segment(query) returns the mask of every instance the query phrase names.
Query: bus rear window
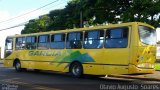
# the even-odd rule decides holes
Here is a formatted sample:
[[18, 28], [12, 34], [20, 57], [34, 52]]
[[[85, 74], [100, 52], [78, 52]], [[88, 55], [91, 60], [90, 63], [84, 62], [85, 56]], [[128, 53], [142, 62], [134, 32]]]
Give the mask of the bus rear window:
[[140, 41], [145, 44], [152, 45], [156, 45], [156, 30], [153, 29], [145, 26], [139, 26], [138, 29], [139, 27], [139, 31]]

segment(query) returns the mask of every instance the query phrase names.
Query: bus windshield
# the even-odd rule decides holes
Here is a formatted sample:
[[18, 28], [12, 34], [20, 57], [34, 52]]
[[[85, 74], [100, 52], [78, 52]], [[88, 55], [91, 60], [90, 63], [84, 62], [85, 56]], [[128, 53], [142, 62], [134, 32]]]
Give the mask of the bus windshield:
[[139, 33], [141, 42], [145, 44], [152, 45], [156, 45], [156, 30], [153, 29], [145, 26], [139, 26]]

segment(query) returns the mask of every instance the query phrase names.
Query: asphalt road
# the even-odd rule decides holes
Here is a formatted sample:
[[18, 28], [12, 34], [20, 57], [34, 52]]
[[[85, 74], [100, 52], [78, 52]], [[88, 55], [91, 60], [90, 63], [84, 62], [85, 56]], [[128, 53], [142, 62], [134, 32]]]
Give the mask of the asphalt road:
[[75, 78], [68, 75], [62, 73], [58, 73], [45, 71], [36, 72], [31, 70], [23, 72], [19, 72], [21, 73], [15, 71], [14, 68], [5, 68], [1, 63], [0, 66], [0, 81], [1, 87], [0, 85], [0, 90], [116, 90], [114, 89], [120, 90], [118, 89], [125, 90], [123, 89], [130, 90], [141, 90], [139, 89], [148, 90], [160, 90], [160, 82], [158, 81], [152, 81], [133, 79], [116, 78], [112, 78], [98, 77], [100, 78], [93, 76], [86, 76], [83, 78]]

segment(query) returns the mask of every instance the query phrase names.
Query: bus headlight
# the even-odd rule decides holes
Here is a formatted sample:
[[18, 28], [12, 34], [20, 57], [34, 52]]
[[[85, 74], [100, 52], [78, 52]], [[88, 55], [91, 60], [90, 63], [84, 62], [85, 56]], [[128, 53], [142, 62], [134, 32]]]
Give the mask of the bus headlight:
[[143, 67], [143, 64], [139, 64], [136, 66], [140, 67]]
[[154, 64], [142, 63], [144, 64], [138, 64], [137, 67], [142, 68], [143, 67], [150, 68], [154, 68]]
[[145, 67], [145, 64], [138, 64], [137, 66], [140, 68]]

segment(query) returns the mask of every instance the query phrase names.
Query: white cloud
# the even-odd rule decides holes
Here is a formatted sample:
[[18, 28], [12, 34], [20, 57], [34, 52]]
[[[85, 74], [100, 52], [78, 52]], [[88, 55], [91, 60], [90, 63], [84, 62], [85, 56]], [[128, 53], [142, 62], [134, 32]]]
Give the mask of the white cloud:
[[5, 11], [0, 11], [0, 21], [3, 21], [9, 18], [10, 17], [9, 12]]

